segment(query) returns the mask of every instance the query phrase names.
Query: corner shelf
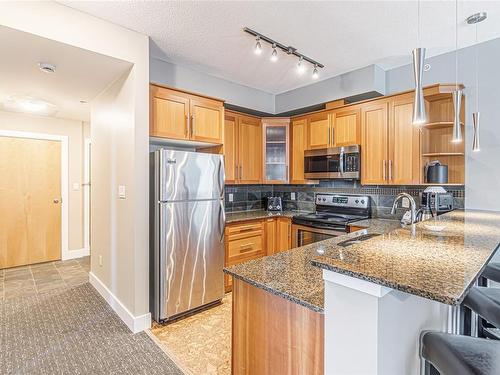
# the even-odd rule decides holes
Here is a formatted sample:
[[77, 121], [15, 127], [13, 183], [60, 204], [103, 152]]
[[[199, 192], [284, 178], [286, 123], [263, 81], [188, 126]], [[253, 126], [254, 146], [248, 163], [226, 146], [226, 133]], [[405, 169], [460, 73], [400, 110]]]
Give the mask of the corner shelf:
[[[423, 129], [427, 129], [431, 130], [434, 129], [441, 129], [446, 128], [453, 127], [454, 122], [452, 121], [440, 121], [438, 122], [434, 122], [423, 124], [422, 127]], [[462, 127], [464, 124], [465, 123], [461, 123]]]
[[424, 153], [423, 152], [422, 157], [428, 157], [445, 156], [463, 156], [466, 154], [462, 152], [437, 152], [435, 153]]

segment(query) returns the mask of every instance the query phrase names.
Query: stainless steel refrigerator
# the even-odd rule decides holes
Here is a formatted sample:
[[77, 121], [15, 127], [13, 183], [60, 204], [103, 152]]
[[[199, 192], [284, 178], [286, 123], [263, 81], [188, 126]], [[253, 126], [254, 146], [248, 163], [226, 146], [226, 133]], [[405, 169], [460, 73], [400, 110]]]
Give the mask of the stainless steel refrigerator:
[[219, 155], [161, 149], [150, 154], [150, 194], [151, 200], [150, 215], [150, 308], [153, 319], [160, 322], [174, 319], [186, 313], [219, 301], [224, 296], [223, 270], [224, 260], [224, 229], [225, 225], [224, 202], [224, 170], [223, 157]]

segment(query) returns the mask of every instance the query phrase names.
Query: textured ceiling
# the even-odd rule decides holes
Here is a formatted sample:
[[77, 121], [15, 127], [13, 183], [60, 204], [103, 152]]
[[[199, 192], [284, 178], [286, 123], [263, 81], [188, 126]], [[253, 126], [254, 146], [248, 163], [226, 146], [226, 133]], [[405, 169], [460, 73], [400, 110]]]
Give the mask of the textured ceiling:
[[[270, 47], [264, 44], [264, 53], [257, 57], [252, 50], [254, 42], [251, 36], [242, 32], [242, 27], [248, 26], [286, 45], [292, 45], [306, 55], [324, 64], [325, 68], [320, 71], [320, 80], [372, 64], [377, 64], [385, 69], [410, 62], [410, 53], [417, 43], [417, 1], [350, 1], [314, 2], [306, 1], [226, 2], [196, 1], [166, 2], [130, 1], [120, 2], [98, 1], [71, 1], [63, 3], [69, 6], [150, 36], [152, 56], [179, 64], [242, 84], [272, 93], [278, 93], [312, 83], [311, 70], [300, 77], [296, 72], [296, 58], [280, 55], [280, 60], [274, 64], [269, 61]], [[421, 45], [428, 48], [428, 57], [455, 49], [455, 1], [421, 1]], [[473, 44], [475, 39], [475, 28], [465, 23], [465, 18], [476, 11], [488, 11], [488, 18], [479, 28], [479, 39], [483, 41], [500, 37], [500, 1], [479, 1], [470, 0], [458, 2], [459, 36], [459, 46], [463, 47]]]
[[[46, 101], [56, 106], [56, 117], [88, 121], [90, 114], [89, 104], [80, 104], [80, 100], [91, 101], [111, 83], [130, 68], [130, 63], [44, 38], [9, 28], [0, 26], [0, 43], [2, 50], [7, 51], [0, 60], [0, 110], [9, 97], [30, 98]], [[37, 62], [46, 62], [57, 66], [56, 72], [52, 74], [41, 72], [37, 66]]]

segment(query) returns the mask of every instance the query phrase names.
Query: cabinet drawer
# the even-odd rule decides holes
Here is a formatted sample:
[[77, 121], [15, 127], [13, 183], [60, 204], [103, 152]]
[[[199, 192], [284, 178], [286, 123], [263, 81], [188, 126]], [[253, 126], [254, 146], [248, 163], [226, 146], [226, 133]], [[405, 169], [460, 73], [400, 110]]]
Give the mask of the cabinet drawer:
[[229, 240], [227, 247], [228, 264], [231, 265], [239, 262], [256, 258], [260, 257], [265, 255], [263, 244], [263, 233], [257, 233], [251, 236], [246, 236], [242, 238]]
[[228, 236], [239, 234], [247, 233], [255, 231], [262, 231], [263, 229], [262, 221], [258, 220], [260, 221], [247, 222], [240, 224], [235, 224], [226, 226], [225, 233]]

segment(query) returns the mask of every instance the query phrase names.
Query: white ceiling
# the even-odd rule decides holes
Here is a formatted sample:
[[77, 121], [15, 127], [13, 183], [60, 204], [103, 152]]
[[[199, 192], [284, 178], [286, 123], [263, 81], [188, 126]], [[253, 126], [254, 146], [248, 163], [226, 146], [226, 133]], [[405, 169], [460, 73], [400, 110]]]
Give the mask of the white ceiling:
[[[82, 104], [79, 100], [91, 101], [113, 81], [130, 68], [130, 63], [27, 33], [5, 27], [0, 27], [0, 44], [2, 52], [0, 61], [0, 110], [4, 101], [11, 97], [30, 97], [37, 100], [46, 101], [56, 106], [56, 117], [88, 121], [90, 114], [89, 104]], [[40, 71], [37, 62], [47, 62], [57, 66], [56, 73], [50, 74]]]
[[[372, 64], [377, 64], [386, 69], [410, 62], [410, 54], [417, 42], [417, 1], [339, 1], [321, 2], [299, 1], [295, 2], [277, 1], [232, 2], [194, 1], [127, 1], [123, 2], [95, 1], [64, 1], [66, 5], [151, 36], [151, 55], [169, 61], [242, 84], [275, 94], [312, 83], [311, 72], [298, 77], [295, 70], [297, 60], [283, 55], [278, 63], [269, 62], [270, 47], [266, 44], [264, 53], [258, 58], [252, 51], [254, 39], [241, 31], [244, 26], [252, 28], [286, 45], [292, 45], [306, 55], [324, 64], [325, 68], [320, 71], [320, 80]], [[455, 46], [455, 1], [421, 1], [421, 45], [427, 47], [428, 57], [453, 50]], [[465, 23], [465, 18], [478, 11], [488, 11], [488, 19], [480, 25], [479, 36], [482, 41], [500, 37], [500, 1], [481, 1], [470, 0], [458, 2], [459, 36], [459, 45], [463, 47], [473, 44], [475, 37], [474, 27]]]

